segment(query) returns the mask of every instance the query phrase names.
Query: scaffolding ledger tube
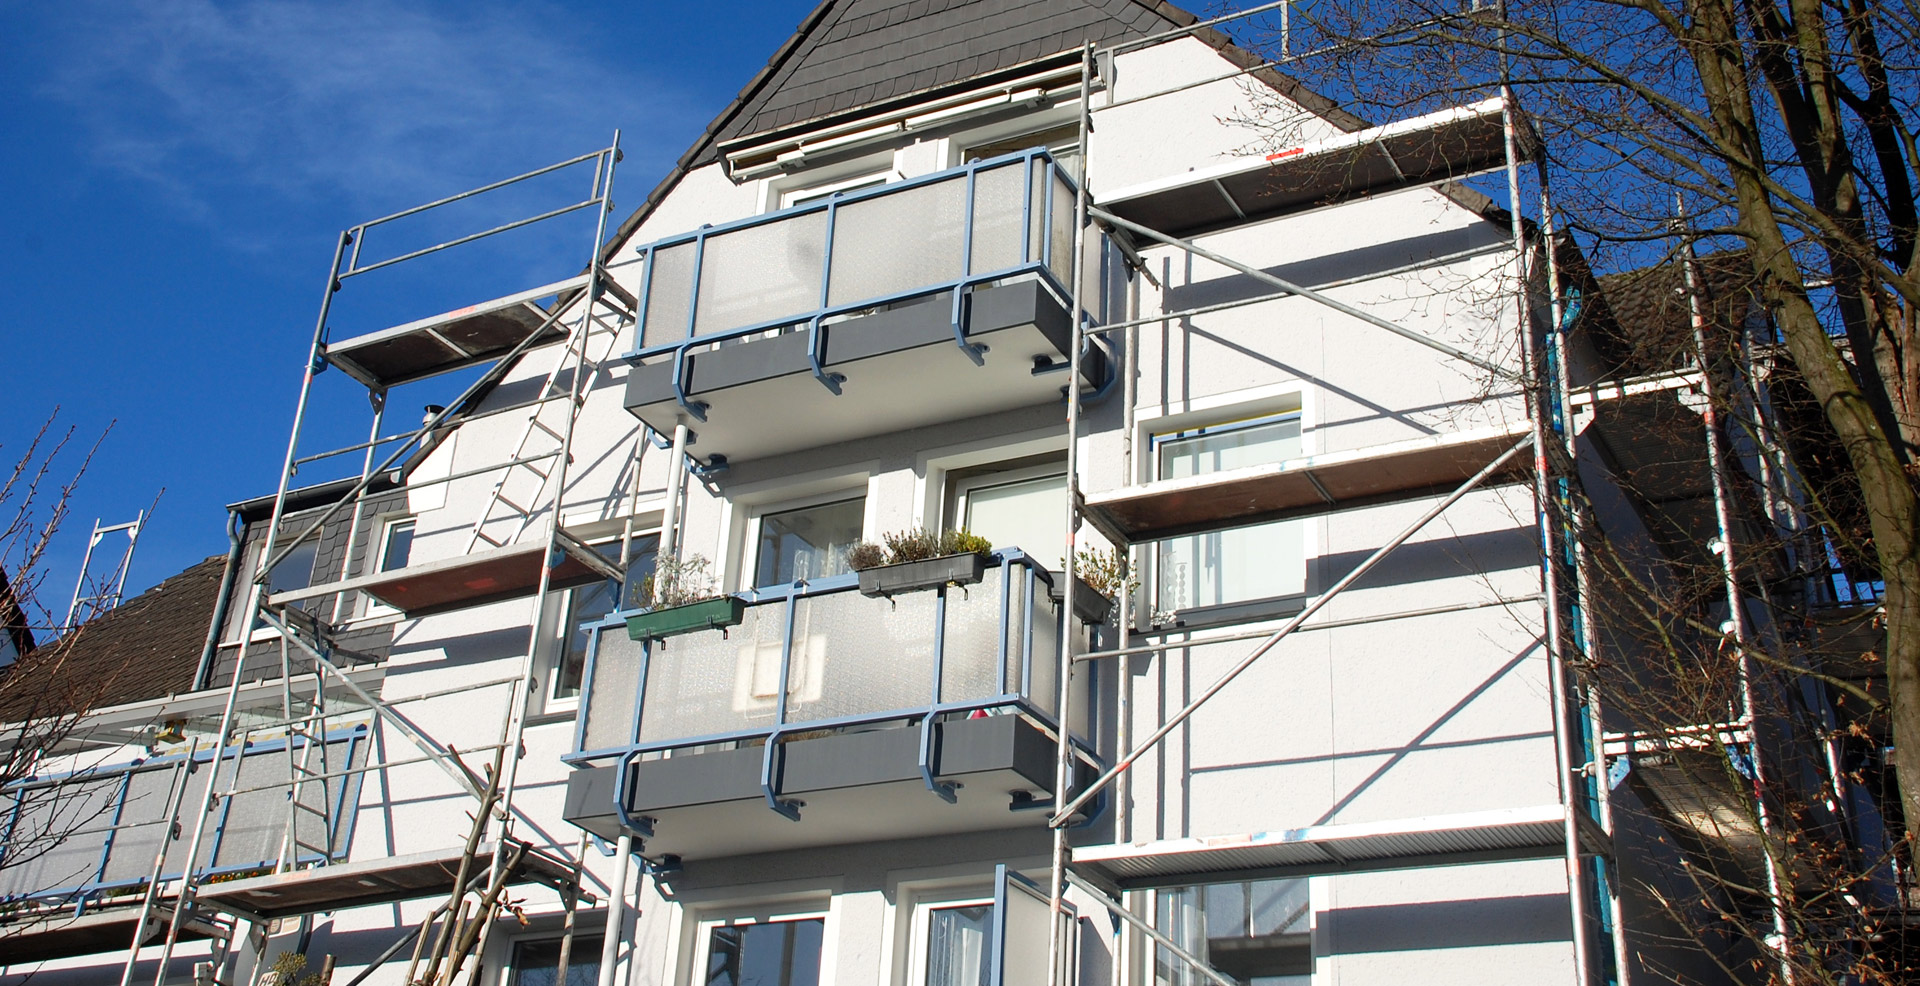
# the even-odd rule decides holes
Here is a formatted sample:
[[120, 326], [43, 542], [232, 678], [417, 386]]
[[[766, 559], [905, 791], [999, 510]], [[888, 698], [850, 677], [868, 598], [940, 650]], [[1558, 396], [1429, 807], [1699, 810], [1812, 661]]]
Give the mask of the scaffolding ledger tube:
[[1272, 634], [1249, 654], [1212, 683], [1197, 697], [1176, 713], [1105, 773], [1050, 819], [1050, 824], [1059, 829], [1073, 812], [1131, 766], [1145, 751], [1150, 750], [1259, 658], [1296, 630], [1322, 608], [1394, 550], [1495, 473], [1522, 449], [1533, 443], [1532, 435], [1521, 439], [1406, 527]]

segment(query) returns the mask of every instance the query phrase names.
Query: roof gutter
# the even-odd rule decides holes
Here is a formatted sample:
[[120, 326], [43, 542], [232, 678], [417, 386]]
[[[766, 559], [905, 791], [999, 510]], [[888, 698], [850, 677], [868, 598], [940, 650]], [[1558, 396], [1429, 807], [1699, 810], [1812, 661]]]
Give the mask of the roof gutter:
[[216, 599], [213, 614], [194, 679], [195, 689], [209, 687], [207, 681], [212, 669], [220, 638], [220, 633], [230, 608], [230, 598], [243, 550], [240, 513], [238, 507], [229, 509], [228, 532], [230, 547]]

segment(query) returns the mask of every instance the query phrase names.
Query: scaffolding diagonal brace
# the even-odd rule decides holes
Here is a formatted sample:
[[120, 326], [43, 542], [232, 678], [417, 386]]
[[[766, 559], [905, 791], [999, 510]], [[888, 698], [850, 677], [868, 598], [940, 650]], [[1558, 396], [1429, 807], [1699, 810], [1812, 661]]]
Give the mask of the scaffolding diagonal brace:
[[1203, 705], [1255, 662], [1297, 629], [1394, 550], [1501, 469], [1507, 462], [1533, 442], [1533, 436], [1526, 435], [1424, 513], [1269, 636], [1249, 654], [1213, 682], [1198, 696], [1172, 716], [1141, 743], [1052, 816], [1048, 823], [1056, 829], [1068, 823], [1075, 812], [1191, 716]]
[[469, 770], [455, 760], [452, 753], [429, 737], [411, 722], [369, 693], [318, 649], [297, 635], [281, 615], [261, 606], [260, 616], [313, 659], [321, 669], [341, 682], [351, 694], [364, 703], [380, 718], [396, 729], [474, 797], [484, 798], [483, 788]]
[[1522, 380], [1523, 376], [1520, 372], [1480, 358], [1450, 345], [1335, 299], [1325, 294], [1224, 256], [1195, 244], [1146, 227], [1097, 208], [1089, 208], [1088, 214], [1096, 219], [1165, 245], [1172, 246], [1347, 315], [1509, 380]]
[[1106, 907], [1108, 911], [1140, 932], [1219, 986], [1240, 986], [1239, 982], [1226, 976], [1179, 945], [1166, 935], [1113, 900], [1109, 895], [1068, 870], [1065, 875], [1066, 881], [1081, 890]]

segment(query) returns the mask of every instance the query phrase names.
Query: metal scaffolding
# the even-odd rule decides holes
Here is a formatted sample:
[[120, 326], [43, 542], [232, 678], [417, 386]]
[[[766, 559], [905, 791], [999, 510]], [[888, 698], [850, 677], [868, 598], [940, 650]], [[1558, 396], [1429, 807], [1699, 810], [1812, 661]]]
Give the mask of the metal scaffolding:
[[[216, 938], [215, 965], [224, 960], [237, 918], [261, 923], [347, 907], [445, 894], [448, 899], [378, 964], [412, 940], [429, 981], [449, 983], [484, 944], [509, 884], [540, 882], [559, 893], [569, 917], [582, 898], [580, 862], [557, 857], [515, 837], [513, 804], [538, 655], [553, 631], [552, 593], [604, 580], [622, 580], [623, 571], [560, 526], [574, 434], [592, 371], [610, 357], [634, 315], [634, 300], [606, 273], [604, 253], [615, 168], [621, 156], [618, 131], [605, 148], [348, 228], [338, 238], [302, 378], [299, 399], [256, 571], [248, 573], [236, 626], [263, 628], [241, 634], [216, 735], [181, 759], [165, 813], [188, 845], [177, 876], [166, 873], [171, 839], [161, 839], [142, 897], [121, 982], [132, 986], [142, 945], [159, 940], [158, 986], [181, 939], [192, 934]], [[498, 742], [455, 751], [439, 742], [358, 680], [352, 654], [335, 644], [336, 629], [354, 624], [356, 592], [413, 618], [517, 597], [529, 602], [527, 645], [517, 675], [409, 697], [401, 702], [492, 691], [504, 696]], [[339, 341], [329, 338], [334, 296], [354, 277], [582, 210], [591, 210], [593, 233], [583, 274], [456, 311]], [[409, 764], [434, 764], [477, 803], [471, 832], [448, 838], [448, 851], [345, 862], [358, 779], [366, 773]], [[480, 475], [494, 481], [461, 555], [386, 571], [359, 540], [372, 499]], [[363, 260], [368, 234], [379, 227], [543, 176], [591, 171], [588, 195], [559, 207], [397, 256]], [[508, 459], [465, 473], [417, 479], [408, 472], [513, 369], [538, 354], [553, 358], [536, 397], [506, 410], [527, 416], [518, 443]], [[243, 795], [271, 788], [284, 792], [284, 828], [269, 873], [209, 883], [211, 867], [200, 864], [210, 832]], [[303, 455], [317, 374], [331, 365], [365, 388], [373, 413], [366, 442]], [[480, 371], [458, 396], [432, 408], [417, 428], [382, 436], [387, 392], [394, 387], [468, 368]], [[343, 516], [349, 529], [337, 572], [302, 589], [272, 592], [269, 573], [308, 539]], [[358, 480], [320, 510], [289, 510], [294, 476], [303, 465], [359, 453]], [[251, 655], [278, 660], [279, 715], [264, 723], [245, 722], [241, 698]], [[414, 748], [415, 756], [378, 761], [362, 752], [329, 752], [343, 721], [363, 734], [376, 723]], [[279, 777], [265, 784], [240, 774], [250, 738], [265, 731], [280, 735]], [[190, 786], [196, 758], [210, 759], [210, 778]], [[492, 765], [475, 769], [463, 756], [491, 753]], [[356, 551], [367, 558], [364, 573], [353, 573]]]
[[[1456, 137], [1462, 160], [1414, 174], [1395, 166], [1371, 186], [1346, 169], [1324, 193], [1342, 200], [1504, 170], [1510, 199], [1514, 321], [1523, 339], [1520, 366], [1501, 365], [1211, 250], [1192, 239], [1208, 230], [1205, 208], [1247, 221], [1256, 195], [1267, 195], [1263, 216], [1283, 215], [1320, 198], [1267, 180], [1281, 154], [1167, 179], [1158, 215], [1183, 216], [1197, 234], [1175, 235], [1141, 221], [1157, 212], [1150, 197], [1130, 194], [1096, 207], [1090, 200], [1095, 156], [1086, 154], [1077, 190], [1072, 311], [1074, 374], [1090, 335], [1127, 329], [1126, 487], [1090, 494], [1080, 490], [1081, 393], [1067, 388], [1068, 545], [1062, 611], [1071, 611], [1083, 524], [1090, 524], [1120, 548], [1130, 568], [1134, 547], [1161, 539], [1386, 503], [1434, 500], [1419, 516], [1277, 629], [1213, 637], [1256, 641], [1250, 650], [1145, 738], [1131, 739], [1130, 658], [1194, 643], [1131, 645], [1128, 593], [1121, 593], [1118, 646], [1076, 657], [1064, 639], [1058, 655], [1061, 708], [1072, 699], [1072, 677], [1082, 663], [1111, 659], [1121, 664], [1116, 762], [1096, 779], [1075, 792], [1072, 748], [1063, 734], [1058, 744], [1050, 887], [1049, 984], [1069, 982], [1062, 901], [1070, 886], [1100, 902], [1127, 924], [1215, 982], [1228, 981], [1140, 920], [1121, 900], [1128, 886], [1163, 886], [1174, 876], [1200, 880], [1209, 872], [1325, 872], [1491, 859], [1559, 856], [1565, 863], [1578, 982], [1624, 982], [1625, 954], [1610, 866], [1612, 827], [1598, 733], [1599, 699], [1569, 668], [1571, 654], [1591, 659], [1594, 645], [1585, 638], [1586, 562], [1579, 548], [1580, 516], [1566, 353], [1566, 329], [1545, 162], [1507, 86], [1487, 102], [1322, 141], [1333, 152], [1394, 156], [1395, 142], [1444, 132]], [[1255, 837], [1128, 845], [1129, 769], [1215, 696], [1419, 531], [1477, 488], [1526, 481], [1533, 491], [1545, 625], [1559, 808], [1548, 816], [1518, 811], [1413, 819], [1401, 823], [1331, 825]], [[1150, 323], [1179, 325], [1184, 316], [1286, 297], [1301, 297], [1522, 388], [1526, 398], [1527, 424], [1292, 460], [1267, 467], [1138, 484], [1133, 466], [1133, 328]], [[1146, 247], [1167, 247], [1226, 267], [1277, 290], [1237, 302], [1089, 327], [1080, 300], [1088, 230], [1096, 222]], [[1101, 68], [1123, 53], [1273, 7], [1269, 5], [1138, 40], [1083, 50], [1078, 118], [1080, 146], [1087, 147]], [[1074, 849], [1066, 831], [1076, 812], [1108, 791], [1114, 796], [1117, 844]], [[1539, 180], [1540, 223], [1521, 219], [1521, 168], [1531, 162]], [[1121, 106], [1192, 88], [1175, 85], [1109, 102]]]

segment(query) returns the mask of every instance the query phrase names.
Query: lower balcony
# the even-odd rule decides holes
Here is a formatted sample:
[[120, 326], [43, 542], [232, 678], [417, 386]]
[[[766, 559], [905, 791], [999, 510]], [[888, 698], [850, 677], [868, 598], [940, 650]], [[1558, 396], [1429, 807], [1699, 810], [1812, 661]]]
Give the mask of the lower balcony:
[[[648, 857], [689, 860], [752, 852], [1044, 825], [1053, 799], [1057, 726], [1057, 659], [1063, 620], [1050, 593], [1053, 576], [1016, 549], [998, 552], [979, 581], [880, 597], [863, 596], [853, 575], [742, 595], [741, 622], [657, 640], [633, 640], [622, 616], [597, 627], [571, 761], [582, 768], [569, 779], [567, 820], [608, 838], [625, 830], [642, 836]], [[1097, 671], [1079, 675], [1069, 729], [1082, 774], [1097, 768], [1102, 682]], [[1085, 650], [1092, 630], [1077, 617], [1064, 621], [1075, 652]]]

